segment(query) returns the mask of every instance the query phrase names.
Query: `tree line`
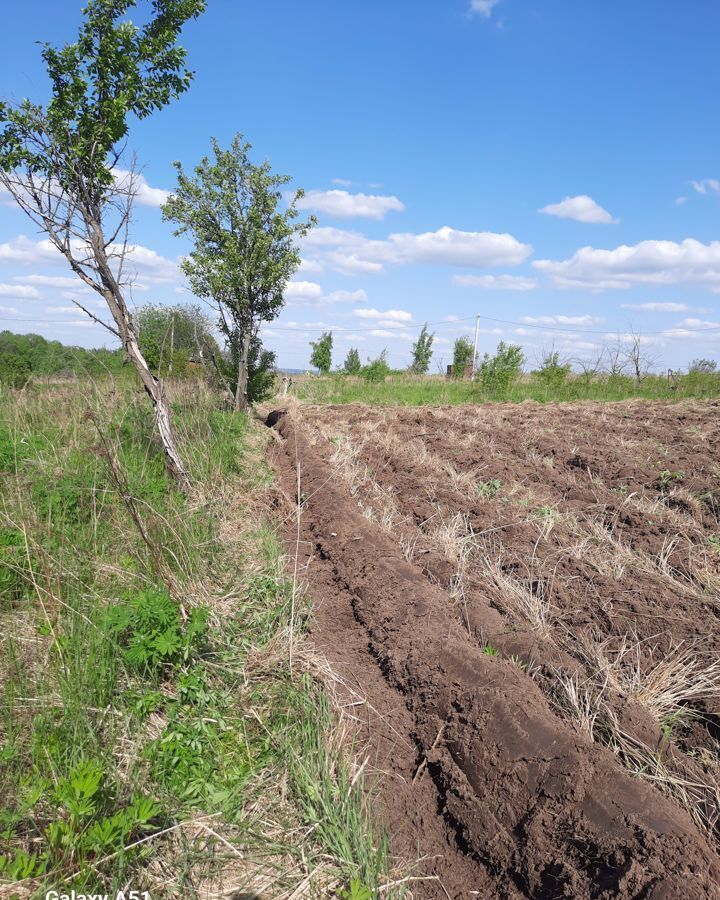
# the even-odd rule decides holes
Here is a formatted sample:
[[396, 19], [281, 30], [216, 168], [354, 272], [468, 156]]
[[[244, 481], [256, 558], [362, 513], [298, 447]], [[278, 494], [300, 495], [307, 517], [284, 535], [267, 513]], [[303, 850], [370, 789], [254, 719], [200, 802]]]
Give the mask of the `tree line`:
[[[592, 357], [565, 359], [552, 347], [542, 353], [537, 368], [530, 373], [550, 388], [560, 386], [574, 374], [590, 379], [601, 377], [632, 377], [638, 382], [650, 373], [658, 359], [647, 354], [640, 335], [632, 335], [630, 340], [600, 346]], [[494, 353], [486, 352], [480, 360], [476, 355], [474, 345], [467, 337], [461, 336], [454, 341], [453, 360], [446, 373], [452, 378], [461, 379], [471, 374], [490, 390], [504, 390], [523, 373], [527, 358], [521, 345], [500, 341]], [[362, 377], [369, 381], [380, 381], [394, 372], [425, 376], [429, 371], [433, 350], [434, 333], [430, 333], [426, 322], [411, 349], [411, 361], [405, 370], [392, 370], [387, 361], [388, 352], [385, 348], [376, 358], [363, 365], [357, 348], [350, 347], [343, 363], [337, 370], [341, 374]], [[327, 375], [332, 369], [333, 334], [329, 331], [323, 333], [317, 341], [311, 341], [310, 364], [321, 374]], [[692, 361], [687, 374], [696, 375], [714, 375], [717, 371], [717, 362], [711, 359], [699, 358]]]

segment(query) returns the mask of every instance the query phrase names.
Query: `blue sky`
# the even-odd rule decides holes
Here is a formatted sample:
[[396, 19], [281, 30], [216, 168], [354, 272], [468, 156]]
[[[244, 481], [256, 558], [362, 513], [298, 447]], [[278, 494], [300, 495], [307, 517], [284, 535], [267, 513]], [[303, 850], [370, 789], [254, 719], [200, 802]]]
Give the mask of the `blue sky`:
[[[404, 366], [422, 322], [436, 323], [435, 362], [448, 362], [454, 337], [474, 330], [474, 315], [481, 315], [480, 351], [492, 350], [500, 339], [524, 344], [530, 363], [553, 344], [565, 356], [588, 357], [612, 335], [640, 332], [657, 366], [678, 368], [697, 356], [720, 358], [720, 72], [717, 53], [720, 7], [716, 0], [567, 2], [562, 0], [368, 0], [364, 3], [209, 0], [207, 13], [187, 27], [182, 40], [197, 76], [188, 94], [155, 117], [132, 125], [130, 145], [140, 160], [148, 186], [136, 210], [135, 301], [176, 302], [188, 299], [176, 263], [187, 247], [162, 220], [157, 204], [173, 185], [172, 159], [191, 167], [208, 151], [211, 135], [227, 144], [237, 130], [246, 135], [258, 160], [265, 158], [305, 189], [321, 224], [303, 247], [303, 264], [286, 293], [287, 307], [263, 333], [284, 367], [306, 367], [309, 341], [332, 327], [337, 365], [351, 345], [365, 358], [387, 347], [391, 363]], [[87, 346], [109, 344], [109, 336], [73, 310], [74, 281], [23, 216], [0, 194], [0, 328], [38, 333]], [[43, 100], [47, 86], [35, 41], [66, 42], [75, 34], [82, 4], [71, 0], [30, 0], [5, 12], [0, 67], [0, 93]]]

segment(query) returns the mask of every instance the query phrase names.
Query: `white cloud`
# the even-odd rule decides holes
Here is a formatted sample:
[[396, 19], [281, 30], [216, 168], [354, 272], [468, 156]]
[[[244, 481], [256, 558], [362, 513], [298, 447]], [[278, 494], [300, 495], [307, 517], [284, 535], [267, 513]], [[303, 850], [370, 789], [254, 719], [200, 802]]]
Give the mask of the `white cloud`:
[[287, 285], [284, 294], [285, 299], [289, 300], [296, 299], [316, 299], [322, 296], [323, 292], [321, 285], [308, 281], [290, 281]]
[[21, 276], [15, 276], [13, 280], [21, 284], [36, 285], [60, 288], [70, 288], [77, 287], [78, 289], [84, 287], [77, 276], [53, 276], [36, 274]]
[[612, 250], [583, 247], [567, 260], [539, 260], [532, 263], [536, 269], [549, 275], [557, 286], [584, 288], [595, 290], [614, 289], [627, 289], [635, 285], [684, 284], [704, 286], [720, 293], [720, 240], [705, 244], [693, 239], [687, 239], [679, 243], [668, 241], [647, 240], [632, 246], [622, 245]]
[[557, 315], [525, 316], [521, 317], [519, 321], [525, 324], [536, 325], [545, 325], [549, 326], [558, 325], [576, 326], [583, 325], [590, 325], [600, 323], [605, 320], [602, 318], [586, 314], [577, 316]]
[[371, 336], [376, 337], [399, 339], [407, 341], [413, 341], [414, 339], [413, 335], [404, 332], [392, 331], [380, 328], [381, 329], [372, 329], [369, 333]]
[[684, 312], [689, 311], [689, 307], [685, 304], [673, 302], [648, 302], [640, 304], [621, 304], [621, 308], [652, 312]]
[[532, 278], [503, 274], [501, 275], [455, 275], [452, 279], [453, 283], [463, 287], [496, 290], [505, 290], [525, 292], [535, 289], [538, 282]]
[[698, 181], [694, 180], [690, 182], [695, 191], [704, 195], [711, 192], [720, 194], [720, 180], [711, 178]]
[[0, 297], [5, 297], [15, 299], [22, 299], [31, 300], [40, 299], [40, 295], [35, 287], [26, 285], [6, 284], [0, 284]]
[[328, 227], [314, 229], [303, 242], [305, 254], [326, 263], [336, 270], [350, 274], [363, 273], [375, 274], [384, 271], [385, 266], [418, 263], [475, 267], [516, 265], [524, 261], [532, 252], [532, 246], [519, 242], [513, 235], [488, 232], [464, 232], [445, 226], [436, 231], [419, 234], [407, 233], [394, 233], [384, 240], [370, 239], [357, 232]]
[[345, 290], [337, 290], [327, 294], [324, 298], [325, 301], [331, 303], [347, 303], [366, 302], [368, 298], [367, 293], [362, 289], [358, 289], [353, 291]]
[[320, 284], [308, 281], [290, 281], [283, 295], [290, 305], [310, 305], [315, 306], [338, 303], [361, 303], [367, 301], [367, 294], [362, 288], [353, 291], [345, 290], [337, 290], [326, 294]]
[[471, 0], [470, 11], [478, 14], [484, 18], [489, 18], [491, 15], [493, 10], [501, 0]]
[[346, 188], [351, 187], [353, 183], [351, 180], [340, 178], [333, 178], [332, 183], [340, 187]]
[[120, 189], [130, 189], [131, 183], [135, 193], [135, 199], [138, 204], [158, 208], [162, 206], [168, 199], [170, 192], [150, 186], [146, 179], [142, 174], [137, 172], [133, 174], [130, 171], [119, 168], [114, 168], [113, 173], [116, 183]]
[[[138, 275], [152, 284], [171, 283], [177, 281], [179, 274], [177, 261], [165, 258], [152, 249], [139, 245], [129, 245], [125, 262], [124, 281], [136, 282]], [[48, 264], [67, 266], [66, 261], [48, 239], [34, 241], [21, 234], [11, 241], [0, 244], [0, 263], [14, 263], [24, 266], [35, 266]], [[73, 243], [73, 251], [78, 255], [83, 253], [83, 244], [78, 241]], [[117, 253], [121, 251], [120, 245], [111, 245], [109, 251]], [[143, 290], [143, 285], [132, 285], [139, 290]], [[73, 283], [79, 285], [79, 281]]]
[[685, 196], [680, 196], [676, 198], [675, 203], [676, 205], [681, 206], [685, 205], [687, 202], [687, 197]]
[[720, 329], [720, 322], [697, 319], [698, 318], [684, 318], [678, 325], [678, 327], [685, 327], [699, 330], [712, 329]]
[[395, 211], [402, 212], [405, 208], [404, 204], [395, 196], [368, 195], [363, 193], [352, 194], [345, 190], [334, 189], [327, 191], [311, 190], [296, 205], [301, 209], [313, 209], [335, 218], [353, 218], [358, 217], [376, 219], [383, 219], [388, 212]]
[[315, 260], [302, 259], [296, 273], [317, 274], [324, 271], [324, 266], [319, 261]]
[[579, 195], [574, 197], [566, 197], [563, 201], [543, 207], [539, 212], [544, 214], [585, 223], [598, 224], [612, 224], [620, 221], [616, 219], [608, 212], [587, 195]]
[[59, 263], [63, 260], [58, 252], [49, 240], [33, 241], [22, 234], [10, 241], [0, 244], [0, 262], [7, 262], [31, 265], [42, 263]]
[[353, 314], [359, 318], [385, 320], [384, 321], [408, 323], [413, 321], [412, 315], [409, 311], [391, 309], [386, 311], [382, 311], [373, 308], [369, 309], [359, 309], [353, 310]]

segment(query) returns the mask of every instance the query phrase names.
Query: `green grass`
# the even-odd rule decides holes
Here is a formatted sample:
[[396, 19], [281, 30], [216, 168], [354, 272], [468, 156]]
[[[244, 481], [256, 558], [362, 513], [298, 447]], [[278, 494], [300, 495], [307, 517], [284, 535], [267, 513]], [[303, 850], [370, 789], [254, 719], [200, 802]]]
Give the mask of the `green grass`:
[[307, 376], [297, 379], [296, 389], [298, 397], [317, 403], [363, 403], [373, 406], [407, 405], [412, 406], [499, 402], [517, 403], [530, 400], [542, 403], [580, 401], [618, 401], [632, 399], [662, 400], [707, 399], [720, 397], [720, 374], [696, 374], [679, 376], [670, 381], [664, 376], [646, 376], [639, 382], [625, 376], [593, 378], [571, 377], [564, 383], [550, 385], [539, 378], [524, 376], [504, 390], [496, 391], [486, 389], [478, 382], [448, 379], [441, 376], [427, 376], [393, 375], [378, 383], [370, 383], [357, 377], [332, 374], [327, 376]]
[[[321, 683], [299, 663], [291, 670], [287, 652], [290, 629], [302, 664], [303, 638], [295, 622], [307, 620], [306, 603], [282, 572], [282, 548], [270, 525], [259, 522], [253, 495], [269, 482], [260, 430], [241, 415], [222, 411], [216, 398], [200, 386], [186, 385], [172, 392], [179, 440], [197, 489], [188, 500], [175, 491], [165, 474], [145, 401], [127, 384], [118, 394], [89, 383], [5, 393], [0, 402], [0, 893], [17, 887], [18, 895], [42, 897], [48, 889], [113, 892], [125, 887], [150, 891], [153, 899], [199, 897], [208, 883], [220, 884], [229, 865], [236, 888], [252, 891], [260, 875], [268, 879], [270, 896], [287, 896], [317, 869], [317, 890], [371, 897], [389, 877], [390, 862], [382, 833], [375, 828], [362, 778], [355, 779], [348, 749], [336, 740], [337, 722]], [[197, 822], [212, 823], [199, 840]], [[84, 413], [91, 407], [101, 430]], [[300, 608], [290, 623], [292, 601]], [[230, 536], [219, 526], [230, 522]]]

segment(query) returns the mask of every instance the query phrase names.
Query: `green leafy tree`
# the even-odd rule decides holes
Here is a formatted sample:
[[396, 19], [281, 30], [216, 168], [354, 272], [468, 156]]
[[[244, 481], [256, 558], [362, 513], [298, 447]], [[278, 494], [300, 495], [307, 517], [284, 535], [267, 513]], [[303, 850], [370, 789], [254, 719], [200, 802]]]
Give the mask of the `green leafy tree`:
[[[67, 346], [57, 341], [48, 341], [41, 336], [33, 334], [19, 335], [4, 330], [0, 335], [0, 371], [13, 371], [41, 376], [57, 376], [88, 375], [95, 376], [120, 373], [124, 364], [124, 353], [120, 350], [110, 350], [103, 348], [91, 350], [75, 346]], [[8, 377], [4, 380], [8, 383], [12, 380]]]
[[324, 332], [318, 341], [309, 343], [312, 349], [310, 364], [316, 368], [322, 374], [326, 374], [330, 371], [332, 364], [332, 353], [333, 341], [332, 332]]
[[432, 347], [435, 336], [435, 333], [429, 333], [427, 323], [425, 323], [417, 340], [412, 347], [413, 360], [409, 369], [411, 373], [419, 375], [427, 374], [432, 356]]
[[90, 317], [103, 324], [120, 340], [152, 402], [168, 468], [182, 490], [189, 488], [189, 480], [177, 450], [171, 422], [171, 411], [160, 382], [154, 377], [141, 353], [125, 297], [125, 273], [129, 270], [131, 210], [139, 185], [132, 163], [128, 170], [122, 168], [130, 116], [145, 119], [188, 89], [193, 74], [185, 67], [186, 52], [175, 43], [184, 24], [202, 12], [205, 0], [152, 0], [147, 24], [139, 27], [126, 19], [127, 12], [138, 5], [138, 0], [88, 0], [76, 41], [58, 49], [44, 43], [41, 53], [50, 81], [51, 96], [45, 107], [26, 99], [18, 105], [0, 102], [0, 182], [58, 250], [81, 281], [104, 299], [115, 326], [85, 310]]
[[216, 140], [212, 142], [213, 158], [204, 157], [188, 176], [179, 162], [175, 163], [178, 180], [177, 188], [163, 207], [163, 217], [177, 224], [175, 235], [190, 234], [194, 247], [181, 265], [194, 293], [208, 300], [218, 311], [220, 329], [226, 340], [230, 354], [237, 364], [234, 392], [236, 409], [246, 409], [249, 401], [248, 390], [250, 347], [261, 323], [277, 318], [284, 304], [283, 294], [290, 278], [301, 262], [295, 239], [307, 234], [316, 219], [298, 221], [297, 203], [304, 194], [299, 189], [284, 209], [283, 189], [291, 177], [273, 173], [267, 160], [258, 166], [249, 159], [250, 146], [239, 133], [228, 150], [222, 149]]
[[454, 348], [452, 372], [454, 378], [463, 378], [467, 366], [472, 363], [474, 350], [473, 343], [467, 338], [461, 337], [455, 340]]
[[518, 345], [507, 345], [501, 341], [498, 345], [496, 353], [492, 356], [486, 352], [480, 370], [480, 379], [483, 386], [487, 390], [500, 392], [506, 390], [512, 382], [519, 378], [525, 358], [522, 348]]
[[540, 367], [532, 372], [533, 376], [547, 387], [559, 387], [565, 384], [572, 370], [572, 366], [570, 362], [561, 363], [559, 353], [555, 351], [549, 351], [543, 358]]
[[342, 370], [345, 374], [352, 375], [359, 375], [362, 368], [362, 365], [359, 353], [356, 348], [349, 348]]
[[140, 348], [150, 368], [157, 374], [181, 376], [187, 372], [189, 361], [194, 360], [207, 366], [219, 356], [219, 348], [212, 334], [212, 322], [198, 305], [161, 306], [154, 304], [147, 304], [138, 310], [135, 317]]

